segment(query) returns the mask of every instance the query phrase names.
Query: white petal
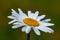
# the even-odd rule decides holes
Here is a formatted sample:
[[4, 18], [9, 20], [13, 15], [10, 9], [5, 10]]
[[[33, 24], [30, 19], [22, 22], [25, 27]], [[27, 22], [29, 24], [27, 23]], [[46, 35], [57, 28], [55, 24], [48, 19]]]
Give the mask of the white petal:
[[34, 15], [31, 11], [28, 11], [28, 16], [32, 18]]
[[54, 32], [51, 28], [45, 27], [39, 27], [38, 29], [45, 32], [52, 33]]
[[11, 9], [12, 11], [12, 17], [13, 17], [20, 22], [22, 22], [22, 16], [19, 15], [15, 10]]
[[8, 23], [9, 24], [10, 24], [17, 21], [18, 20], [13, 20]]
[[31, 11], [28, 11], [28, 15], [30, 18], [31, 12]]
[[16, 19], [18, 20], [22, 18], [16, 13], [12, 12], [12, 16]]
[[13, 9], [11, 9], [12, 11], [12, 16], [17, 17], [19, 17], [18, 13]]
[[37, 10], [34, 15], [34, 18], [37, 18], [39, 13]]
[[23, 27], [22, 30], [23, 32], [27, 30], [25, 29], [28, 27]]
[[13, 23], [14, 25], [17, 24], [21, 24], [17, 22], [18, 23]]
[[13, 11], [11, 12], [17, 13], [14, 9], [10, 9]]
[[14, 17], [10, 16], [8, 16], [8, 18], [15, 19]]
[[32, 12], [30, 11], [28, 11], [28, 16], [30, 16]]
[[21, 26], [19, 25], [16, 25], [12, 26], [12, 28], [17, 28]]
[[8, 16], [8, 18], [10, 18], [20, 22], [22, 22], [22, 19], [18, 17], [18, 18], [12, 16]]
[[31, 19], [32, 18], [36, 19], [37, 17], [39, 12], [37, 11], [34, 13], [33, 13], [30, 11], [28, 11], [28, 15]]
[[46, 15], [42, 15], [38, 17], [37, 20], [39, 20], [43, 19]]
[[16, 13], [12, 12], [12, 16], [16, 18], [18, 18], [20, 16]]
[[17, 25], [12, 26], [12, 28], [17, 28], [25, 25], [20, 24], [22, 25], [17, 24]]
[[26, 31], [25, 31], [27, 34], [31, 31], [31, 27], [27, 26], [26, 29]]
[[14, 25], [19, 24], [20, 25], [24, 25], [24, 24], [20, 22], [16, 22], [12, 24]]
[[53, 26], [55, 24], [52, 23], [40, 22], [40, 25], [43, 26]]
[[47, 22], [51, 21], [51, 19], [50, 19], [46, 19], [42, 21]]
[[36, 34], [36, 35], [40, 35], [40, 31], [36, 28], [33, 27], [33, 29]]
[[18, 8], [19, 14], [22, 19], [27, 17], [27, 15], [26, 14], [22, 12], [22, 10]]
[[23, 13], [23, 11], [19, 8], [18, 7], [19, 14]]

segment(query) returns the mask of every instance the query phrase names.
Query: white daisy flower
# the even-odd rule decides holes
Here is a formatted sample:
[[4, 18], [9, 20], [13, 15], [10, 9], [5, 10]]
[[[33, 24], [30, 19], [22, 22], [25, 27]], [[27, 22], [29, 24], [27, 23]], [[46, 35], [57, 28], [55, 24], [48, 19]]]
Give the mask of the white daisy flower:
[[31, 30], [32, 28], [36, 34], [36, 35], [40, 35], [40, 31], [39, 30], [50, 33], [51, 33], [55, 32], [50, 28], [46, 27], [49, 26], [53, 26], [55, 24], [51, 23], [47, 23], [50, 21], [51, 21], [51, 19], [47, 19], [43, 20], [41, 19], [45, 19], [43, 18], [47, 15], [44, 15], [38, 16], [39, 12], [37, 11], [34, 13], [33, 13], [30, 11], [28, 11], [28, 16], [24, 13], [23, 13], [21, 9], [18, 8], [19, 13], [18, 13], [14, 10], [12, 8], [12, 16], [8, 16], [8, 18], [14, 19], [8, 23], [11, 24], [12, 23], [13, 24], [12, 28], [24, 27], [22, 29], [22, 31], [27, 33], [28, 34]]

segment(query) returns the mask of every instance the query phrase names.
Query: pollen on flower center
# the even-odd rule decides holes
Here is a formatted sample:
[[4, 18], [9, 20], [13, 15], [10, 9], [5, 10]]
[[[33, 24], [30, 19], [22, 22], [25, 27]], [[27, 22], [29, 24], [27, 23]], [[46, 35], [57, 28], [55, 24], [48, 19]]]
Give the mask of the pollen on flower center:
[[28, 25], [31, 26], [39, 26], [39, 25], [38, 21], [31, 18], [26, 18], [22, 20], [24, 21], [23, 22]]

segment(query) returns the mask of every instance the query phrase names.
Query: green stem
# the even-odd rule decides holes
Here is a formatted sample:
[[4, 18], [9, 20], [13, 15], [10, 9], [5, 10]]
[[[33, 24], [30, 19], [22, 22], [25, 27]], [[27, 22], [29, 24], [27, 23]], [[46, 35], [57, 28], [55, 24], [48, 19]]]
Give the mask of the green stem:
[[30, 40], [30, 34], [31, 33], [27, 34], [27, 40]]

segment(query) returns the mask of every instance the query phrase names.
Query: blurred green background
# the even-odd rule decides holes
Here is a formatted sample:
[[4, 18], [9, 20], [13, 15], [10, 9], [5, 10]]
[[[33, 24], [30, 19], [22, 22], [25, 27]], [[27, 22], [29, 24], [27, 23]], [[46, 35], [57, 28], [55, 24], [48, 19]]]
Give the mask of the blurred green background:
[[26, 40], [26, 33], [23, 33], [21, 30], [21, 28], [15, 29], [10, 28], [12, 27], [12, 25], [8, 25], [8, 22], [12, 19], [8, 19], [7, 16], [10, 15], [11, 15], [11, 9], [13, 9], [17, 11], [18, 13], [18, 10], [16, 9], [21, 8], [26, 14], [28, 10], [32, 10], [30, 11], [34, 12], [38, 10], [40, 13], [39, 15], [44, 14], [46, 14], [46, 18], [50, 18], [53, 20], [51, 22], [55, 24], [56, 25], [49, 28], [52, 28], [55, 32], [52, 34], [46, 33], [41, 31], [41, 35], [39, 36], [35, 35], [34, 31], [31, 32], [31, 36], [30, 39], [33, 40], [60, 40], [60, 1], [58, 0], [0, 0], [0, 40]]

